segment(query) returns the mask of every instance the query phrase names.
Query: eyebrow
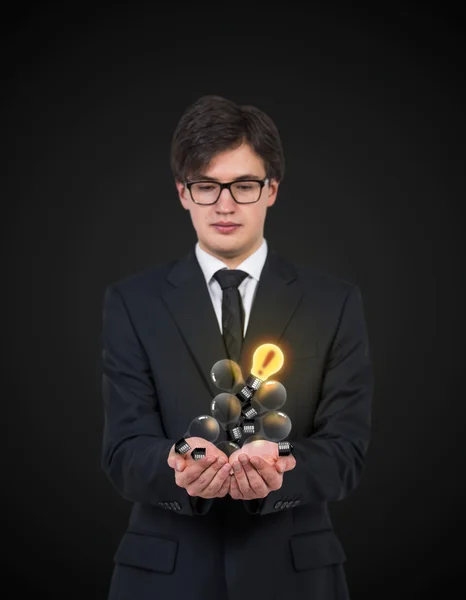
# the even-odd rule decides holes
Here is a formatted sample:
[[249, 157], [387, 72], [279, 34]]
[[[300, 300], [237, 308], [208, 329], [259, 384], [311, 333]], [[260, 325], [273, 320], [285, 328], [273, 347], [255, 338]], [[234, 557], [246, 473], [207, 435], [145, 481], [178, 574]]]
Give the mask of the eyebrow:
[[[262, 180], [262, 177], [259, 176], [254, 174], [245, 174], [235, 178], [233, 181], [252, 180]], [[195, 174], [195, 178], [192, 180], [201, 180], [218, 182], [218, 179], [211, 177], [201, 173], [197, 173], [199, 174]]]

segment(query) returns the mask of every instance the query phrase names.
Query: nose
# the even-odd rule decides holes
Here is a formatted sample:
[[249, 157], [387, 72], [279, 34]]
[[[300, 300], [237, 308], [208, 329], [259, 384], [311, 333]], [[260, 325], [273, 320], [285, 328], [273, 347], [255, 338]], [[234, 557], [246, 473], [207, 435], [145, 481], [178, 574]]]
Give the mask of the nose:
[[222, 190], [222, 191], [216, 205], [217, 212], [233, 212], [236, 208], [236, 203], [233, 198], [230, 191], [226, 188]]

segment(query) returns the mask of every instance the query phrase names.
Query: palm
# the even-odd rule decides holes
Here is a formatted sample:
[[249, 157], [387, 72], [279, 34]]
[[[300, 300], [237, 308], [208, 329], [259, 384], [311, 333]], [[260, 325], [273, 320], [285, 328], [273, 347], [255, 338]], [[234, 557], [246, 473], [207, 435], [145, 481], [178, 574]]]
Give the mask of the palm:
[[254, 456], [258, 456], [267, 462], [272, 465], [275, 464], [278, 458], [278, 446], [276, 443], [265, 440], [257, 440], [252, 442], [245, 444], [239, 449], [230, 455], [229, 460], [230, 464], [233, 464], [241, 454], [245, 454], [250, 457]]

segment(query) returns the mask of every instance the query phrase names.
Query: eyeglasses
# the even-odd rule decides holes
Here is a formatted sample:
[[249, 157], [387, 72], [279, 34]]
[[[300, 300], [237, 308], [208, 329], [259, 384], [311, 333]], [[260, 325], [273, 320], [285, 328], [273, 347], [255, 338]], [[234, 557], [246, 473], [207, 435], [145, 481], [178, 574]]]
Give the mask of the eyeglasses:
[[260, 198], [262, 192], [262, 188], [270, 181], [267, 178], [263, 180], [238, 180], [226, 183], [205, 180], [201, 181], [187, 182], [185, 184], [190, 193], [192, 199], [196, 204], [209, 205], [216, 203], [224, 189], [228, 189], [235, 202], [239, 204], [247, 204], [257, 202]]

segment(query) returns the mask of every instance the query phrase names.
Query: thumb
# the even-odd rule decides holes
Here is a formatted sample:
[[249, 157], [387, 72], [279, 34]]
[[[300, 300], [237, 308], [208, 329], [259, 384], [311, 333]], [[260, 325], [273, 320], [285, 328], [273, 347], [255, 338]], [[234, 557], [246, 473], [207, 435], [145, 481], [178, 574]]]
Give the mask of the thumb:
[[183, 470], [185, 462], [185, 456], [179, 454], [175, 452], [174, 447], [173, 445], [170, 451], [167, 461], [167, 462], [170, 467], [177, 470]]
[[280, 473], [284, 473], [286, 469], [287, 466], [285, 461], [282, 459], [278, 459], [277, 462], [276, 467], [278, 472]]

